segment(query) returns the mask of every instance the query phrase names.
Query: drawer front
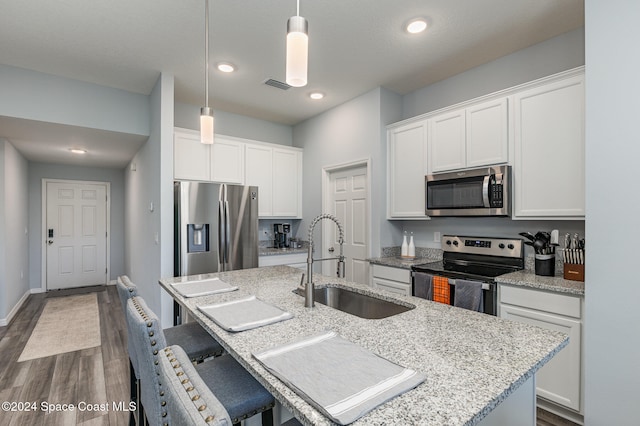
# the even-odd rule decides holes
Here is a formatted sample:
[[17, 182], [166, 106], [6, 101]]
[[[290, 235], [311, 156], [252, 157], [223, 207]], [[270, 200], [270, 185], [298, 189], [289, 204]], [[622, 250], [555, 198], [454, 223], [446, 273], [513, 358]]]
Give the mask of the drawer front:
[[409, 296], [411, 295], [411, 284], [401, 283], [396, 281], [392, 281], [380, 278], [373, 277], [373, 286], [374, 288], [398, 294]]
[[579, 297], [555, 293], [548, 292], [541, 290], [523, 288], [500, 284], [500, 303], [514, 305], [576, 318], [581, 318], [581, 301]]
[[294, 254], [270, 255], [259, 256], [258, 260], [259, 264], [259, 267], [267, 266], [282, 265], [288, 265], [302, 268], [306, 267], [307, 254], [303, 253], [296, 253]]
[[389, 267], [373, 264], [373, 277], [405, 283], [411, 285], [411, 274], [410, 270], [399, 268]]

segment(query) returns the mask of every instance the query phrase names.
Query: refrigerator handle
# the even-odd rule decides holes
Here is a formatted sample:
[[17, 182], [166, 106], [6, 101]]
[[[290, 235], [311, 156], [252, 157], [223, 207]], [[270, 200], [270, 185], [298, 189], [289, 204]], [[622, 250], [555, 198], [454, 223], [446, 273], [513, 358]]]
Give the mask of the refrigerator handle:
[[[224, 252], [226, 245], [223, 241], [226, 241], [224, 222], [225, 218], [224, 206], [222, 201], [219, 201], [218, 218], [218, 237], [217, 241], [218, 257], [219, 266], [223, 266], [225, 260], [225, 256]], [[218, 270], [224, 270], [222, 267]]]
[[225, 227], [225, 270], [230, 270], [230, 264], [229, 266], [230, 258], [229, 260], [230, 254], [230, 237], [231, 233], [229, 215], [229, 205], [228, 200], [225, 199], [224, 204], [224, 209], [225, 215], [224, 219]]

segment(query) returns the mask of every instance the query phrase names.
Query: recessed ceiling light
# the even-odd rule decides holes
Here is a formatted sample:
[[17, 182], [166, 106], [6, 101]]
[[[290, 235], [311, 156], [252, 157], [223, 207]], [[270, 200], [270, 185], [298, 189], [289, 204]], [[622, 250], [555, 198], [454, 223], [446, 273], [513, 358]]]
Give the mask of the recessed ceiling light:
[[323, 99], [325, 95], [321, 92], [313, 92], [309, 94], [309, 96], [311, 99], [318, 100]]
[[235, 71], [235, 67], [233, 64], [226, 62], [221, 62], [217, 64], [217, 66], [218, 70], [225, 73], [230, 73]]
[[75, 154], [86, 154], [87, 152], [86, 150], [82, 149], [74, 148], [70, 148], [69, 151]]
[[408, 23], [405, 30], [411, 34], [415, 34], [423, 32], [427, 27], [427, 23], [425, 19], [421, 18], [417, 18], [412, 20]]

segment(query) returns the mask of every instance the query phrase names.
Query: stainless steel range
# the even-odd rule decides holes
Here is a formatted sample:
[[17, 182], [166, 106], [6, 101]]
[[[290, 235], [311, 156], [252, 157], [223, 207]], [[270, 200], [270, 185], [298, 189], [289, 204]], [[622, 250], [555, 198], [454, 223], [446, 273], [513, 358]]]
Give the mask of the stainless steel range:
[[470, 281], [478, 281], [482, 283], [483, 312], [492, 315], [497, 315], [497, 287], [495, 278], [500, 275], [524, 269], [524, 258], [523, 241], [519, 239], [480, 237], [444, 235], [441, 241], [443, 252], [443, 261], [412, 266], [412, 275], [414, 279], [413, 294], [416, 295], [415, 286], [415, 276], [419, 273], [448, 278], [450, 289], [450, 304], [455, 304], [455, 287], [456, 279], [462, 279]]

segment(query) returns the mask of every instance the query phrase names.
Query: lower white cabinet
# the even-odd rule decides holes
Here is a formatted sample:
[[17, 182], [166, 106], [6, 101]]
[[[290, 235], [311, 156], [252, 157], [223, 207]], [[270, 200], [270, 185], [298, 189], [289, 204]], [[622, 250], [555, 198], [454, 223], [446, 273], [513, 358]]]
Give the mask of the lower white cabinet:
[[552, 403], [551, 409], [557, 406], [570, 409], [566, 412], [554, 410], [559, 414], [574, 420], [579, 419], [583, 412], [582, 405], [583, 392], [582, 379], [582, 361], [581, 350], [583, 297], [549, 292], [540, 290], [509, 286], [500, 284], [499, 293], [499, 316], [503, 318], [540, 327], [545, 329], [563, 332], [569, 335], [569, 344], [558, 353], [552, 360], [539, 370], [536, 376], [536, 392], [542, 407], [549, 408], [543, 404], [548, 401]]
[[301, 252], [303, 253], [296, 253], [277, 255], [267, 255], [259, 256], [259, 267], [269, 266], [282, 265], [290, 266], [302, 269], [306, 268], [307, 257], [307, 253]]
[[374, 264], [371, 269], [372, 271], [372, 275], [371, 284], [373, 288], [384, 290], [390, 292], [409, 296], [412, 294], [411, 271], [406, 269], [390, 267]]

